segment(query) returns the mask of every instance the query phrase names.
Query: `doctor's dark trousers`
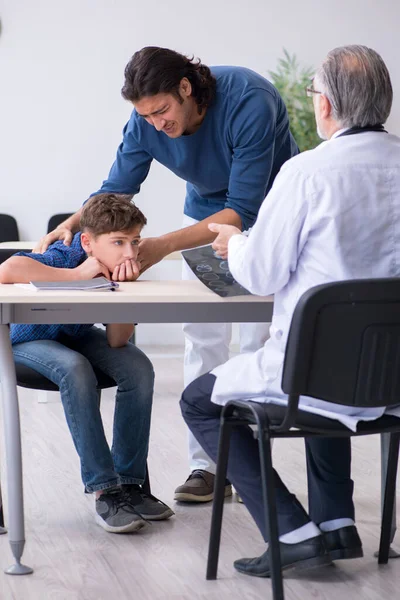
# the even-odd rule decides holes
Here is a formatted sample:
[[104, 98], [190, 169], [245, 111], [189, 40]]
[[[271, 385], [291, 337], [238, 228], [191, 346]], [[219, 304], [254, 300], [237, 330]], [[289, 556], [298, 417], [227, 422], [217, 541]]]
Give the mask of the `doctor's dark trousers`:
[[[354, 518], [353, 491], [353, 483], [350, 477], [351, 453], [350, 438], [305, 438], [307, 465], [309, 509], [308, 515], [297, 499], [286, 487], [275, 470], [274, 470], [279, 536], [285, 534], [306, 524], [311, 520], [318, 525], [322, 522], [340, 518]], [[254, 519], [265, 541], [267, 541], [267, 530], [262, 502], [261, 475], [257, 440], [254, 438], [252, 428], [244, 426], [232, 429], [227, 475]], [[180, 404], [184, 419], [198, 441], [213, 460], [217, 459], [221, 406], [211, 402], [212, 390], [216, 379], [214, 375], [205, 374], [192, 382], [183, 392]]]

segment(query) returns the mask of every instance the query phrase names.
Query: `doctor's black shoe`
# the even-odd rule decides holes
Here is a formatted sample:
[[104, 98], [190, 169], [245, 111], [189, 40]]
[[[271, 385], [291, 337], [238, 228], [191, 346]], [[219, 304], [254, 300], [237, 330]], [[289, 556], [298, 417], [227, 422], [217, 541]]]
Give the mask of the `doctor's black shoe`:
[[[214, 499], [214, 487], [215, 475], [204, 470], [197, 469], [192, 472], [184, 484], [175, 489], [174, 500], [186, 502], [208, 502]], [[225, 486], [225, 497], [232, 496], [232, 487], [229, 481], [226, 479]]]
[[126, 496], [120, 488], [113, 488], [102, 493], [96, 500], [95, 506], [96, 508], [96, 522], [108, 532], [117, 533], [122, 533], [133, 532], [138, 530], [145, 526], [145, 522], [141, 515], [137, 513], [133, 507], [127, 501]]
[[[291, 544], [279, 543], [281, 558], [282, 570], [293, 568], [301, 570], [323, 566], [330, 565], [331, 561], [330, 557], [326, 550], [322, 535], [320, 535], [296, 544]], [[269, 549], [259, 557], [238, 559], [234, 563], [235, 569], [242, 573], [253, 576], [262, 577], [271, 577]]]
[[355, 526], [347, 526], [331, 531], [323, 533], [324, 542], [331, 560], [350, 559], [363, 557], [362, 543]]

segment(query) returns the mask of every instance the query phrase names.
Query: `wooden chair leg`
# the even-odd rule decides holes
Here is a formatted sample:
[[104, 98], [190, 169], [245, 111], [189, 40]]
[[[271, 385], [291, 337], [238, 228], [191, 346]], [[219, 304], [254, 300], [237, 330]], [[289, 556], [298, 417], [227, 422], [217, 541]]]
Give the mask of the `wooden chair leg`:
[[222, 418], [220, 432], [216, 473], [214, 485], [214, 493], [209, 544], [206, 578], [208, 580], [215, 580], [217, 576], [219, 552], [225, 492], [225, 484], [229, 454], [230, 441], [232, 426], [229, 422]]
[[271, 579], [273, 595], [273, 600], [284, 600], [283, 580], [282, 576], [277, 517], [274, 473], [272, 463], [271, 445], [268, 433], [259, 426], [258, 433], [258, 437], [262, 484], [263, 502], [268, 534], [269, 552], [271, 567]]
[[393, 512], [395, 499], [396, 485], [396, 481], [398, 462], [400, 434], [396, 433], [392, 433], [390, 437], [390, 441], [387, 468], [385, 489], [380, 542], [378, 558], [378, 564], [387, 564], [389, 556], [389, 551], [391, 539], [391, 529]]

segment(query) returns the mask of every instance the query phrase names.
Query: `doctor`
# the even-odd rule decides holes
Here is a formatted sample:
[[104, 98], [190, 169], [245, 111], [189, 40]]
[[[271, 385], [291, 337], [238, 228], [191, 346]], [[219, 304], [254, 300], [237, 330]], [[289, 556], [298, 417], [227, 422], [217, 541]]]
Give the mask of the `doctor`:
[[[137, 194], [149, 172], [153, 158], [187, 182], [182, 229], [156, 237], [143, 239], [138, 247], [142, 272], [174, 251], [209, 244], [216, 236], [207, 228], [210, 222], [229, 223], [244, 231], [253, 225], [261, 205], [283, 163], [299, 151], [289, 131], [289, 124], [285, 105], [273, 85], [255, 72], [241, 67], [210, 67], [167, 48], [145, 47], [133, 55], [125, 70], [125, 81], [121, 95], [135, 107], [124, 131], [124, 136], [109, 174], [98, 192]], [[184, 377], [186, 386], [196, 378], [228, 360], [231, 324], [184, 324], [185, 342]], [[175, 499], [194, 502], [207, 502], [213, 499], [215, 466], [193, 436], [189, 433], [190, 474], [187, 480], [175, 490]], [[268, 335], [268, 326], [259, 323], [241, 325], [241, 351], [253, 351], [262, 347]], [[42, 252], [56, 239], [63, 239], [68, 246], [79, 225], [79, 211], [43, 239], [35, 250]], [[183, 260], [183, 279], [196, 278]], [[231, 495], [231, 486], [227, 482], [225, 493]], [[160, 189], [160, 201], [166, 201]]]
[[[400, 228], [400, 139], [382, 128], [391, 110], [392, 90], [389, 73], [381, 57], [374, 51], [363, 46], [348, 46], [331, 50], [319, 69], [308, 92], [313, 99], [317, 126], [320, 136], [326, 141], [313, 150], [294, 157], [283, 166], [262, 206], [255, 225], [247, 238], [231, 225], [210, 224], [210, 229], [218, 234], [213, 246], [222, 257], [227, 255], [232, 275], [244, 286], [257, 295], [275, 295], [271, 337], [260, 350], [234, 358], [193, 382], [184, 391], [181, 402], [184, 418], [195, 436], [210, 456], [216, 459], [221, 406], [231, 399], [284, 403], [287, 399], [280, 388], [286, 341], [294, 308], [301, 295], [312, 286], [332, 281], [356, 278], [400, 277], [400, 258], [398, 232]], [[354, 523], [353, 486], [350, 470], [350, 440], [312, 438], [305, 440], [309, 483], [309, 515], [276, 474], [277, 511], [283, 567], [323, 564], [337, 558], [362, 557], [362, 545]], [[253, 517], [266, 541], [266, 527], [262, 505], [258, 448], [250, 430], [240, 428], [233, 433], [228, 475]], [[350, 409], [303, 396], [300, 407], [336, 419], [353, 429], [359, 420], [379, 418], [385, 409], [367, 409], [357, 415]], [[234, 567], [247, 575], [270, 576], [268, 549], [261, 557], [236, 560]]]

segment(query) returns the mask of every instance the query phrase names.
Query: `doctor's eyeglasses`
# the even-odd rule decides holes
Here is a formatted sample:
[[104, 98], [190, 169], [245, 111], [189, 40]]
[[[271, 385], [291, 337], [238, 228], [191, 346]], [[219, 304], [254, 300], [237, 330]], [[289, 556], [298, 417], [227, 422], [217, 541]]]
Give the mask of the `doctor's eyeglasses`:
[[313, 94], [320, 94], [323, 92], [313, 89], [315, 88], [310, 87], [306, 87], [305, 90], [307, 97], [313, 97]]

